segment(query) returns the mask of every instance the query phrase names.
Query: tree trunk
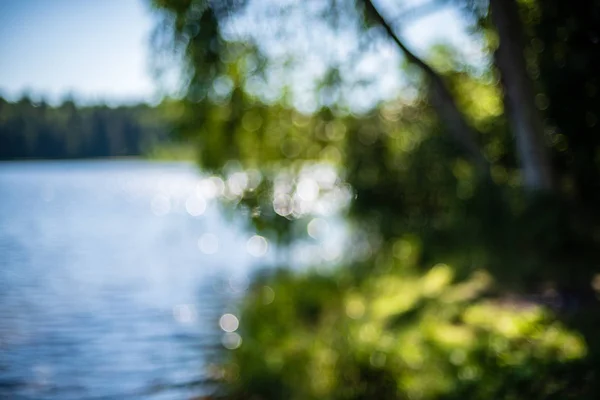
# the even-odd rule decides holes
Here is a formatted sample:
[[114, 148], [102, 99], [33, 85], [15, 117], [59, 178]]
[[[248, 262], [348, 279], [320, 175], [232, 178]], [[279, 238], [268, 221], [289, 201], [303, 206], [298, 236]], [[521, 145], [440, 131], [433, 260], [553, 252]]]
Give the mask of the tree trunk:
[[517, 149], [524, 178], [525, 188], [531, 191], [551, 191], [553, 187], [552, 171], [550, 161], [549, 152], [544, 142], [542, 117], [535, 104], [533, 84], [527, 73], [526, 64], [524, 56], [524, 34], [516, 0], [490, 0], [490, 8], [492, 20], [499, 37], [499, 46], [495, 53], [496, 65], [500, 72], [504, 89], [504, 102], [510, 125], [515, 136]]

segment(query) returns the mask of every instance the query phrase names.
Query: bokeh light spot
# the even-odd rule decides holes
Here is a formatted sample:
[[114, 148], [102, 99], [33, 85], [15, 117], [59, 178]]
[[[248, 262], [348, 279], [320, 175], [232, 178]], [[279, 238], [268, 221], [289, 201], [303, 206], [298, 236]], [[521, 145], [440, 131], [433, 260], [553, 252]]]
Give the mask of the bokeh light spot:
[[219, 325], [222, 330], [226, 332], [233, 332], [237, 330], [239, 326], [239, 322], [238, 318], [234, 315], [229, 313], [225, 313], [227, 314], [222, 315], [219, 320]]
[[318, 197], [319, 193], [319, 186], [313, 179], [305, 178], [298, 183], [296, 191], [298, 195], [302, 200], [307, 201], [314, 201]]
[[268, 244], [267, 240], [263, 237], [258, 235], [253, 235], [248, 241], [246, 247], [249, 254], [255, 257], [261, 257], [265, 255], [268, 249]]
[[210, 233], [208, 233], [201, 236], [198, 241], [198, 246], [201, 251], [205, 254], [215, 254], [219, 249], [219, 241], [217, 236]]
[[307, 231], [310, 236], [315, 239], [320, 240], [324, 239], [327, 234], [329, 229], [329, 225], [327, 221], [323, 219], [319, 218], [313, 218], [307, 226]]
[[195, 196], [190, 196], [186, 201], [185, 207], [189, 215], [194, 216], [200, 216], [205, 212], [206, 208], [206, 202], [203, 198]]
[[242, 339], [240, 335], [234, 332], [229, 332], [224, 334], [221, 341], [223, 346], [226, 348], [231, 350], [236, 349], [240, 347], [242, 343]]
[[180, 304], [182, 305], [177, 305], [173, 307], [173, 316], [176, 321], [183, 324], [188, 324], [194, 322], [196, 318], [196, 310], [193, 304]]
[[262, 291], [262, 296], [263, 304], [267, 305], [272, 303], [273, 302], [275, 297], [275, 293], [273, 289], [271, 287], [267, 286], [263, 286]]

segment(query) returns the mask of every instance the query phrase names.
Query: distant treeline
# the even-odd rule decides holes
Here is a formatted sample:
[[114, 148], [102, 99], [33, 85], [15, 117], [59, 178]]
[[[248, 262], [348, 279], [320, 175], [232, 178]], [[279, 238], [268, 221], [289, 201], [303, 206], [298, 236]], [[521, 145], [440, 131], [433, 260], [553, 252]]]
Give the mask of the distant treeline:
[[0, 159], [44, 158], [48, 159], [134, 156], [148, 154], [160, 143], [166, 143], [169, 139], [167, 122], [157, 108], [143, 104], [113, 108], [103, 105], [79, 107], [70, 99], [57, 106], [52, 106], [44, 102], [36, 102], [25, 96], [16, 102], [10, 102], [0, 97]]

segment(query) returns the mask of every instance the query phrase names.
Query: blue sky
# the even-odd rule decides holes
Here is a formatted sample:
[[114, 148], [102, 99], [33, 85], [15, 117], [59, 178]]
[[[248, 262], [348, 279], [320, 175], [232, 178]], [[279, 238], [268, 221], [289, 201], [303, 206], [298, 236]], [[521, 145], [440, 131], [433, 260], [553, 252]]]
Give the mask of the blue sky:
[[[69, 92], [78, 100], [86, 103], [103, 101], [112, 104], [156, 100], [158, 95], [149, 67], [151, 54], [149, 41], [151, 32], [156, 21], [149, 8], [147, 0], [0, 0], [0, 94], [11, 99], [16, 99], [26, 90], [35, 97], [41, 96], [53, 103], [58, 103]], [[420, 53], [435, 41], [452, 42], [467, 53], [477, 52], [463, 32], [459, 17], [454, 10], [442, 9], [438, 12], [411, 25], [402, 33], [408, 43]], [[397, 86], [384, 83], [393, 90]], [[405, 0], [409, 4], [420, 0]]]
[[142, 0], [0, 0], [0, 93], [10, 98], [17, 96], [25, 89], [54, 101], [71, 92], [84, 101], [106, 100], [110, 102], [125, 102], [149, 99], [153, 93], [153, 82], [149, 67], [149, 38], [154, 22], [148, 7]]

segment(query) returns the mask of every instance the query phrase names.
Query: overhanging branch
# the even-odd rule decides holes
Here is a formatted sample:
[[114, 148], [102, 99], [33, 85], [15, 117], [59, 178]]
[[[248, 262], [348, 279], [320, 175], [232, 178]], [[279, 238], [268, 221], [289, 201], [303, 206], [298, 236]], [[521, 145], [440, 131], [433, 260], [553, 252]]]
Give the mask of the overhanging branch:
[[385, 30], [388, 35], [398, 46], [410, 62], [420, 68], [425, 73], [430, 83], [432, 105], [436, 108], [441, 120], [445, 123], [448, 130], [455, 140], [472, 159], [478, 164], [486, 166], [487, 162], [475, 140], [477, 131], [467, 123], [463, 115], [458, 108], [451, 93], [446, 86], [441, 76], [430, 66], [410, 50], [406, 46], [400, 39], [392, 27], [385, 19], [373, 3], [372, 0], [364, 0], [367, 10]]

